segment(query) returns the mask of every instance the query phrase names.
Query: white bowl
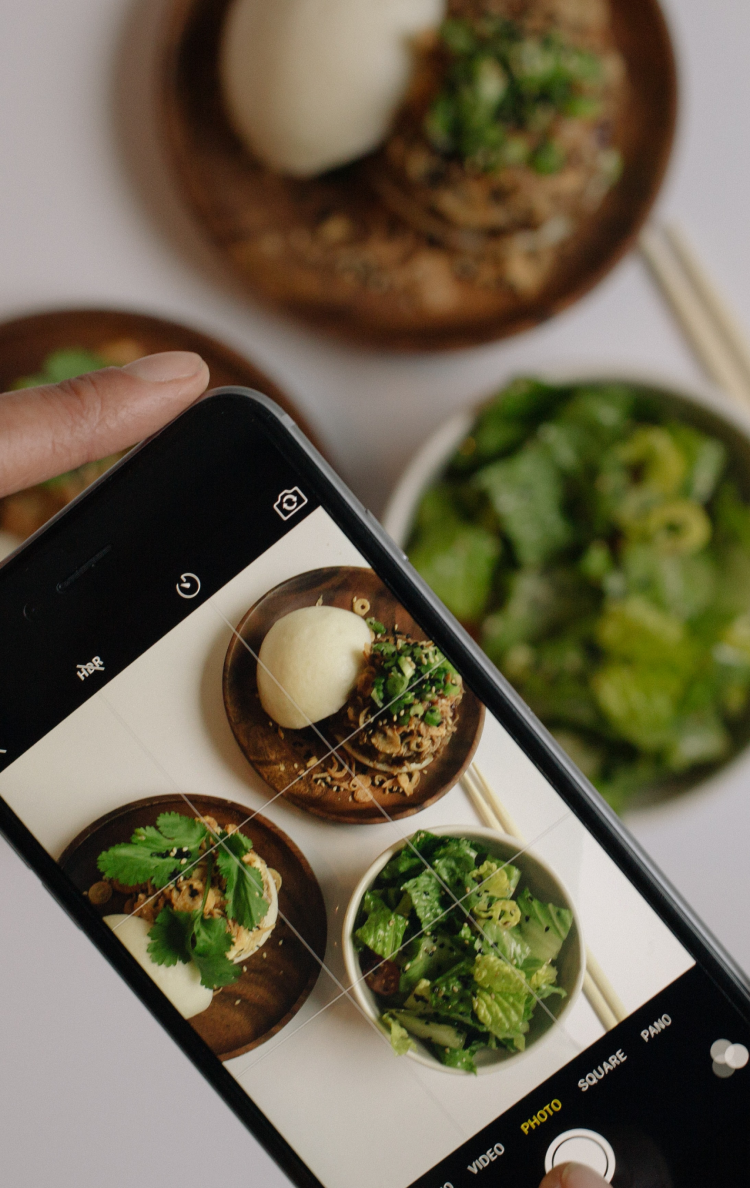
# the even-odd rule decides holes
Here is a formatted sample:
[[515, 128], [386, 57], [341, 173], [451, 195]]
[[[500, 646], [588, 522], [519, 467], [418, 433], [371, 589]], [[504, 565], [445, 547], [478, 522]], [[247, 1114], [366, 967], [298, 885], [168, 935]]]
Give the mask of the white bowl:
[[[567, 992], [567, 998], [556, 996], [546, 1000], [547, 1010], [537, 1009], [534, 1013], [524, 1052], [515, 1053], [504, 1048], [479, 1050], [476, 1060], [478, 1074], [494, 1072], [511, 1063], [515, 1064], [553, 1033], [553, 1022], [560, 1022], [571, 1009], [581, 990], [585, 971], [585, 953], [577, 910], [569, 893], [556, 874], [518, 840], [483, 826], [449, 825], [432, 828], [430, 832], [438, 836], [456, 836], [478, 841], [494, 856], [518, 866], [522, 872], [522, 885], [544, 902], [566, 907], [573, 913], [573, 924], [555, 965], [558, 971], [558, 982]], [[368, 869], [356, 887], [344, 917], [342, 950], [352, 994], [367, 1016], [378, 1024], [382, 1010], [377, 997], [366, 984], [352, 940], [354, 926], [362, 899], [390, 859], [407, 844], [408, 838], [389, 847]], [[408, 1057], [427, 1067], [458, 1076], [470, 1075], [460, 1070], [447, 1067], [430, 1054], [417, 1040], [417, 1050], [408, 1052]]]

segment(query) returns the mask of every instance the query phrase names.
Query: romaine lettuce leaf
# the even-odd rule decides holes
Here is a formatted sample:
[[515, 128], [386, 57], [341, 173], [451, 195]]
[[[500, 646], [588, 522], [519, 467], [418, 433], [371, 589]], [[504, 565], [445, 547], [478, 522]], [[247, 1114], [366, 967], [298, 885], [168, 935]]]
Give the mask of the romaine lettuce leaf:
[[430, 860], [430, 865], [439, 879], [458, 900], [462, 900], [474, 884], [469, 875], [474, 873], [477, 850], [470, 840], [465, 838], [450, 838], [445, 840], [443, 845], [436, 849]]
[[537, 999], [543, 999], [555, 995], [566, 998], [567, 992], [561, 987], [556, 985], [557, 975], [557, 969], [548, 961], [536, 969], [529, 978], [529, 984]]
[[407, 1054], [409, 1051], [416, 1050], [416, 1044], [404, 1027], [393, 1017], [391, 1013], [387, 1013], [381, 1017], [381, 1022], [388, 1035], [395, 1054], [400, 1056]]
[[391, 910], [376, 893], [368, 892], [364, 900], [364, 908], [368, 915], [366, 921], [356, 930], [355, 935], [358, 941], [383, 958], [390, 959], [401, 947], [408, 922], [405, 917]]
[[441, 1047], [452, 1049], [462, 1049], [466, 1038], [465, 1033], [450, 1024], [429, 1021], [422, 1016], [401, 1010], [389, 1011], [389, 1016], [393, 1018], [412, 1035], [435, 1044]]
[[402, 970], [399, 987], [400, 993], [409, 994], [424, 978], [433, 981], [463, 961], [469, 946], [464, 942], [445, 934], [431, 935], [422, 934], [409, 943], [401, 956]]
[[445, 911], [442, 900], [442, 889], [437, 877], [431, 870], [423, 869], [421, 874], [414, 878], [409, 880], [402, 885], [402, 890], [409, 893], [416, 913], [423, 928], [428, 928], [443, 916]]
[[500, 537], [479, 524], [470, 524], [456, 518], [443, 521], [419, 532], [409, 550], [409, 558], [416, 569], [432, 589], [457, 618], [465, 622], [478, 622], [486, 611], [492, 588], [497, 563], [501, 553]]
[[378, 883], [384, 882], [388, 883], [413, 870], [424, 869], [424, 862], [419, 854], [429, 853], [441, 839], [421, 829], [411, 839], [409, 843], [399, 850], [383, 869], [378, 878]]
[[473, 483], [486, 493], [512, 545], [519, 563], [524, 566], [539, 566], [564, 549], [572, 537], [572, 530], [563, 513], [563, 486], [560, 474], [549, 450], [541, 443], [524, 446], [514, 457], [489, 464], [474, 475]]
[[525, 1017], [525, 1008], [528, 1000], [533, 1001], [531, 994], [496, 993], [479, 987], [473, 999], [474, 1013], [484, 1028], [501, 1040], [511, 1040], [518, 1050], [523, 1050], [525, 1046], [524, 1036], [528, 1031], [529, 1027]]
[[443, 1064], [449, 1067], [473, 1074], [477, 1072], [475, 1060], [476, 1054], [482, 1045], [477, 1042], [460, 1049], [449, 1049], [438, 1050], [436, 1054]]
[[482, 941], [482, 951], [486, 954], [496, 954], [508, 961], [513, 965], [520, 968], [530, 955], [530, 947], [523, 938], [518, 927], [506, 928], [491, 920], [482, 922], [481, 929]]
[[558, 955], [571, 929], [573, 916], [570, 910], [543, 903], [534, 897], [527, 888], [523, 890], [517, 901], [522, 912], [519, 930], [530, 951], [530, 955], [545, 963], [555, 959]]

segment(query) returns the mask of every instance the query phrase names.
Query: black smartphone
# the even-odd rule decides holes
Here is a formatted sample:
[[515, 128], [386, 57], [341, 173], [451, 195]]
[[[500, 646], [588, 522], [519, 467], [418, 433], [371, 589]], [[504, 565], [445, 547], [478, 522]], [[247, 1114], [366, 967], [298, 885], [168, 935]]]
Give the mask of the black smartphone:
[[0, 825], [7, 838], [233, 1109], [300, 1188], [458, 1188], [486, 1184], [536, 1188], [547, 1170], [573, 1159], [587, 1164], [618, 1188], [683, 1188], [746, 1185], [750, 1166], [750, 996], [742, 976], [634, 844], [609, 809], [282, 410], [257, 392], [221, 388], [138, 448], [3, 565], [0, 574], [4, 680], [0, 689]]

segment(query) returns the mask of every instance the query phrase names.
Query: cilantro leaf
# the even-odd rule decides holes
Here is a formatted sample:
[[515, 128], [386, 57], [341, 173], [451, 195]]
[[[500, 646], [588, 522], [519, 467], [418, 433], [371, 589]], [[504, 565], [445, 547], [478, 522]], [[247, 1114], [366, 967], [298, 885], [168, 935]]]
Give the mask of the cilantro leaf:
[[156, 888], [163, 888], [183, 868], [199, 858], [200, 846], [208, 834], [206, 828], [200, 821], [173, 813], [160, 815], [156, 826], [139, 827], [133, 834], [130, 842], [118, 844], [100, 854], [97, 863], [99, 870], [106, 876], [129, 886], [151, 881]]
[[165, 905], [148, 933], [150, 940], [147, 953], [156, 964], [166, 966], [174, 966], [180, 961], [187, 964], [192, 960], [192, 937], [195, 925], [196, 914], [192, 912], [177, 912]]
[[226, 883], [227, 916], [242, 926], [252, 930], [260, 924], [268, 912], [269, 904], [263, 893], [263, 879], [259, 870], [243, 863], [243, 856], [252, 850], [252, 841], [237, 831], [223, 837], [215, 855], [218, 868]]
[[164, 842], [161, 842], [162, 852], [154, 852], [154, 843], [152, 839], [135, 835], [132, 843], [121, 843], [100, 854], [97, 863], [99, 869], [106, 877], [116, 879], [129, 887], [152, 880], [156, 887], [161, 888], [168, 883], [178, 868], [175, 858], [163, 852]]
[[208, 836], [208, 829], [200, 820], [184, 816], [175, 812], [161, 814], [157, 819], [157, 830], [176, 847], [197, 850], [201, 843]]
[[201, 981], [203, 985], [213, 989], [232, 984], [242, 975], [241, 966], [235, 964], [226, 957], [233, 944], [233, 939], [223, 918], [199, 916], [195, 923], [192, 957], [201, 974]]

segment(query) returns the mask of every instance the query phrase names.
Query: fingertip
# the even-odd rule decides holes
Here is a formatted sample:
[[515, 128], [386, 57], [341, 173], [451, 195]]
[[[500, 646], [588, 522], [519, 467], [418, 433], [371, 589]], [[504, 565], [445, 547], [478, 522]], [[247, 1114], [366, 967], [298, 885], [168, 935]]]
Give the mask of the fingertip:
[[208, 368], [201, 356], [196, 353], [188, 351], [167, 351], [143, 357], [124, 366], [122, 370], [137, 379], [152, 383], [172, 383], [183, 380], [205, 378], [208, 383]]
[[607, 1181], [591, 1168], [585, 1165], [577, 1163], [567, 1163], [553, 1169], [543, 1180], [539, 1188], [608, 1188]]

